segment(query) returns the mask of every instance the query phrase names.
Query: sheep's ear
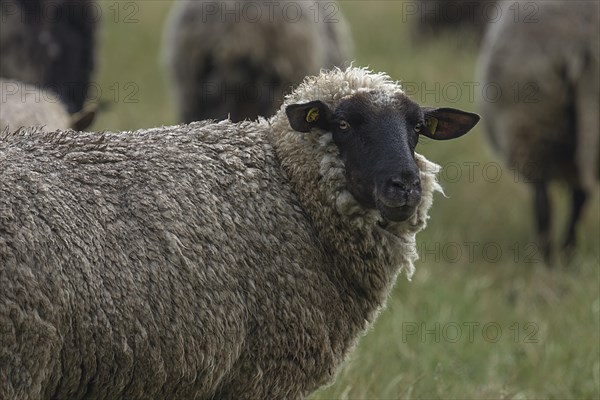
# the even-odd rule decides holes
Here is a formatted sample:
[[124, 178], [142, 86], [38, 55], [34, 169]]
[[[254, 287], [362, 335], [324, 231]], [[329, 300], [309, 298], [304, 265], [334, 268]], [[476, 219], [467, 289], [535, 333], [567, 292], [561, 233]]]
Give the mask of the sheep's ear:
[[290, 105], [286, 108], [286, 112], [291, 128], [300, 132], [309, 132], [312, 128], [317, 127], [325, 130], [329, 130], [329, 124], [332, 113], [327, 105], [320, 101], [314, 101], [302, 104], [294, 104]]
[[420, 134], [436, 140], [447, 140], [457, 138], [467, 133], [477, 124], [480, 119], [479, 115], [452, 108], [434, 108], [422, 107], [425, 116], [426, 128], [421, 130]]
[[71, 129], [78, 131], [83, 131], [89, 127], [93, 122], [95, 118], [97, 109], [95, 108], [87, 108], [71, 116]]

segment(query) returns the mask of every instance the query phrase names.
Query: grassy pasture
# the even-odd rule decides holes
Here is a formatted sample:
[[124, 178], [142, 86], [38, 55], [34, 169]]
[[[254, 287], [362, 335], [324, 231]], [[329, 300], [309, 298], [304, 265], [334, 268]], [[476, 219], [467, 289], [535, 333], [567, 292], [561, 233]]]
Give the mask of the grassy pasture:
[[[600, 398], [600, 330], [599, 245], [600, 217], [598, 189], [590, 201], [579, 230], [580, 250], [571, 265], [548, 268], [541, 263], [534, 241], [529, 189], [488, 150], [482, 123], [471, 134], [452, 142], [421, 141], [417, 150], [445, 167], [440, 177], [448, 198], [438, 195], [428, 228], [418, 236], [421, 257], [412, 283], [401, 276], [384, 311], [343, 368], [333, 385], [316, 393], [312, 399], [483, 398]], [[479, 95], [481, 89], [475, 81], [476, 46], [470, 38], [446, 36], [433, 43], [413, 45], [410, 39], [405, 3], [398, 1], [369, 1], [344, 1], [340, 6], [351, 25], [356, 48], [356, 64], [385, 72], [404, 83], [406, 89], [419, 103], [478, 110], [471, 94]], [[96, 90], [109, 107], [96, 121], [94, 130], [125, 130], [177, 123], [175, 112], [159, 62], [162, 29], [171, 1], [101, 1], [103, 24]], [[563, 227], [568, 209], [567, 197], [559, 185], [553, 188], [558, 226]]]

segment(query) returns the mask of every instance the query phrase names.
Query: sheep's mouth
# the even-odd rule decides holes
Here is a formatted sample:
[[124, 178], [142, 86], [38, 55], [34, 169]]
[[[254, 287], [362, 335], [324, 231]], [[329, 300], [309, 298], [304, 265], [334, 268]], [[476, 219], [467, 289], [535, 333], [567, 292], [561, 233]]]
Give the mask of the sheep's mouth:
[[381, 213], [384, 219], [391, 222], [402, 222], [407, 220], [415, 214], [417, 208], [416, 205], [411, 205], [407, 204], [400, 206], [395, 207], [387, 206], [380, 201], [378, 201], [376, 206]]
[[364, 192], [358, 191], [350, 191], [354, 198], [364, 207], [372, 209], [375, 208], [380, 212], [384, 220], [390, 222], [402, 222], [411, 218], [415, 213], [418, 205], [421, 199], [420, 191], [411, 193], [398, 193], [394, 195], [387, 195], [379, 190], [374, 189], [370, 195], [364, 195]]
[[385, 220], [392, 222], [402, 222], [407, 220], [414, 215], [421, 198], [420, 193], [416, 192], [407, 193], [403, 192], [401, 193], [397, 193], [393, 195], [386, 195], [382, 193], [375, 195], [375, 205], [382, 215]]

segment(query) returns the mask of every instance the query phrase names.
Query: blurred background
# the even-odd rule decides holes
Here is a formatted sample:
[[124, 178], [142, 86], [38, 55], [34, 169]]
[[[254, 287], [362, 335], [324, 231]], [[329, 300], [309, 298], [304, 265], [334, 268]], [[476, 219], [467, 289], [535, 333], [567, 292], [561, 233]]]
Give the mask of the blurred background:
[[[420, 257], [412, 283], [401, 275], [384, 311], [349, 359], [333, 385], [314, 394], [313, 399], [480, 398], [598, 398], [600, 394], [600, 214], [598, 185], [593, 190], [579, 226], [577, 250], [568, 262], [545, 263], [536, 241], [531, 188], [491, 150], [484, 133], [486, 123], [480, 123], [472, 132], [458, 140], [443, 143], [422, 139], [416, 150], [444, 167], [439, 177], [447, 195], [436, 198], [428, 227], [417, 238]], [[333, 10], [346, 18], [354, 43], [354, 65], [388, 73], [393, 79], [401, 81], [409, 96], [424, 106], [451, 107], [479, 113], [482, 85], [477, 82], [476, 65], [483, 27], [437, 31], [422, 24], [423, 18], [413, 13], [416, 2], [355, 0], [339, 2]], [[164, 27], [174, 0], [145, 1], [100, 1], [101, 19], [98, 28], [97, 65], [88, 95], [89, 102], [103, 104], [89, 130], [132, 130], [179, 123], [179, 116], [161, 58]], [[560, 183], [550, 185], [555, 207], [553, 239], [560, 240], [570, 212], [569, 196]]]

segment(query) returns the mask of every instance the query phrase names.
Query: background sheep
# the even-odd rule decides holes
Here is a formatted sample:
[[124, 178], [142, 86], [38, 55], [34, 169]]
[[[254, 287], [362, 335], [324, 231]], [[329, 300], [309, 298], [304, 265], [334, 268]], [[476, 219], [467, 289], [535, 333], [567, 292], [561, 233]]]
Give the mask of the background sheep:
[[42, 90], [33, 85], [29, 85], [17, 81], [0, 79], [0, 130], [14, 131], [24, 127], [40, 127], [44, 130], [48, 131], [72, 129], [79, 130], [85, 130], [93, 121], [95, 114], [95, 109], [86, 109], [72, 116], [67, 112], [66, 108], [57, 95], [48, 90]]
[[164, 33], [163, 56], [181, 120], [185, 122], [208, 119], [225, 119], [229, 116], [234, 121], [272, 115], [281, 103], [284, 94], [307, 75], [318, 73], [319, 69], [339, 66], [351, 60], [351, 42], [349, 29], [336, 3], [331, 1], [281, 1], [275, 2], [230, 0], [221, 2], [205, 1], [178, 1], [174, 4]]
[[95, 66], [96, 28], [101, 12], [94, 0], [3, 0], [0, 4], [0, 55], [0, 77], [13, 79], [51, 90], [57, 94], [66, 106], [69, 113], [76, 113], [82, 109], [86, 98]]
[[595, 187], [599, 169], [598, 154], [600, 129], [599, 122], [599, 14], [598, 1], [552, 1], [548, 2], [524, 2], [520, 4], [535, 4], [535, 21], [517, 20], [511, 12], [505, 12], [499, 23], [492, 25], [486, 36], [479, 64], [482, 84], [490, 89], [488, 99], [484, 98], [481, 106], [492, 145], [520, 175], [524, 179], [532, 183], [535, 193], [534, 206], [539, 242], [548, 260], [551, 250], [551, 207], [547, 189], [550, 181], [557, 180], [566, 182], [572, 194], [572, 210], [563, 246], [569, 250], [575, 246], [576, 227], [587, 196]]
[[0, 397], [5, 398], [162, 398], [287, 399], [302, 398], [329, 380], [384, 304], [401, 268], [411, 274], [416, 257], [415, 234], [424, 227], [436, 184], [437, 166], [413, 151], [419, 135], [444, 140], [464, 135], [478, 120], [478, 116], [453, 109], [421, 108], [385, 75], [353, 68], [328, 72], [306, 80], [270, 121], [202, 123], [122, 133], [59, 133], [22, 132], [0, 139], [0, 287], [0, 324], [3, 328], [0, 352]]
[[479, 40], [483, 36], [487, 23], [498, 18], [500, 8], [496, 6], [496, 0], [464, 0], [458, 1], [436, 0], [421, 0], [406, 3], [405, 10], [406, 16], [412, 20], [411, 33], [413, 41], [420, 42], [426, 39], [430, 40], [449, 32], [462, 32], [473, 36]]

